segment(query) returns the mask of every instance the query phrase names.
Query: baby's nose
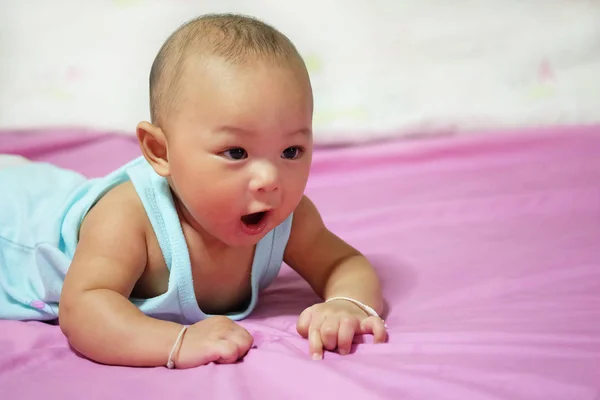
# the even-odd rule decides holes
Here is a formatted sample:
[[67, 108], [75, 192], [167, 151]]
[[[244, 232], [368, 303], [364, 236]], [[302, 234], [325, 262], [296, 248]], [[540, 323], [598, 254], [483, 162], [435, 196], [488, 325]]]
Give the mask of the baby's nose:
[[279, 189], [279, 182], [278, 171], [276, 167], [271, 164], [267, 163], [262, 163], [254, 169], [254, 173], [252, 179], [250, 183], [250, 190], [257, 192], [270, 192], [275, 191]]
[[278, 185], [276, 181], [277, 180], [270, 180], [263, 182], [263, 184], [259, 187], [258, 191], [269, 192], [275, 191], [278, 189]]

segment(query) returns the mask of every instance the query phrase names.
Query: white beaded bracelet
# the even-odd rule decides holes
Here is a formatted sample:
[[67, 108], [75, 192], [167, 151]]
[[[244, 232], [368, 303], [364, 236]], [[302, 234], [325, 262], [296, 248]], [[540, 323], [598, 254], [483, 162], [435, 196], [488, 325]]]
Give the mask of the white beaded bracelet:
[[189, 327], [188, 325], [184, 325], [181, 330], [171, 351], [169, 355], [168, 361], [166, 365], [168, 369], [173, 369], [175, 368], [175, 364], [173, 360], [173, 357], [176, 351], [180, 345], [184, 334], [188, 328]]
[[369, 306], [364, 304], [361, 302], [355, 299], [347, 297], [343, 297], [339, 296], [340, 297], [335, 297], [327, 299], [326, 302], [328, 302], [336, 300], [343, 300], [348, 301], [353, 303], [359, 307], [368, 314], [368, 315], [377, 317], [381, 319], [381, 318], [375, 310]]

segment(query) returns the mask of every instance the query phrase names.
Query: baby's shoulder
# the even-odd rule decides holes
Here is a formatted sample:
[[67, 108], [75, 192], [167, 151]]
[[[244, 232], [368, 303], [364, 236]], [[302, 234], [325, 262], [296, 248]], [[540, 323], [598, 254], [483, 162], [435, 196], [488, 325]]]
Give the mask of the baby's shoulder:
[[127, 222], [127, 225], [133, 227], [136, 225], [143, 227], [147, 226], [148, 220], [143, 205], [131, 181], [126, 181], [111, 188], [99, 198], [95, 205], [91, 208], [84, 219], [84, 221], [90, 217], [110, 220], [121, 219]]
[[131, 181], [125, 181], [109, 189], [106, 193], [102, 195], [97, 204], [104, 203], [110, 203], [113, 207], [119, 205], [125, 208], [141, 208], [143, 209], [141, 201]]

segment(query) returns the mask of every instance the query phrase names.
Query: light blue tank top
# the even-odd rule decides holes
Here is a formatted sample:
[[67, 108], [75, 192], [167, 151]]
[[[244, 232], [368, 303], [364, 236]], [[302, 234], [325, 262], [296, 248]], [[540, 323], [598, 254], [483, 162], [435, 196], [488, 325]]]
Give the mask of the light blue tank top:
[[[117, 185], [130, 180], [135, 187], [153, 227], [170, 274], [167, 293], [148, 299], [129, 299], [146, 315], [161, 319], [190, 324], [209, 317], [198, 306], [195, 296], [188, 249], [167, 180], [157, 175], [144, 158], [139, 157], [103, 178], [87, 179], [76, 173], [46, 164], [34, 163], [6, 168], [0, 170], [0, 221], [0, 319], [33, 320], [52, 320], [58, 318], [60, 294], [63, 282], [76, 248], [79, 228], [85, 215], [101, 196]], [[256, 306], [259, 292], [267, 287], [278, 274], [290, 233], [293, 214], [266, 235], [256, 246], [251, 273], [251, 299], [246, 309], [226, 315], [231, 319], [238, 320], [247, 317]]]

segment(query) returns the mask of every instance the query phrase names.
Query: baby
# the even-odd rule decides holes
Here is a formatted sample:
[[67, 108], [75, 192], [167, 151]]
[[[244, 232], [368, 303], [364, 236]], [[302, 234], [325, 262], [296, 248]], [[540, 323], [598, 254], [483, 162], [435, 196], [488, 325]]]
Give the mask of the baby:
[[0, 315], [2, 319], [56, 321], [60, 313], [59, 324], [73, 348], [94, 361], [114, 365], [189, 368], [211, 363], [232, 363], [244, 357], [254, 343], [250, 333], [235, 322], [249, 316], [255, 307], [259, 292], [274, 280], [283, 261], [300, 274], [324, 301], [305, 309], [298, 318], [297, 332], [308, 341], [311, 358], [321, 359], [325, 350], [348, 354], [355, 334], [373, 334], [375, 343], [385, 342], [386, 332], [381, 315], [383, 302], [378, 278], [366, 258], [327, 229], [313, 203], [303, 195], [311, 166], [313, 97], [309, 77], [302, 59], [288, 38], [270, 26], [247, 16], [207, 15], [188, 22], [171, 35], [159, 51], [150, 73], [151, 122], [140, 122], [136, 131], [142, 155], [103, 178], [87, 179], [74, 172], [40, 163], [21, 163], [0, 170]]

